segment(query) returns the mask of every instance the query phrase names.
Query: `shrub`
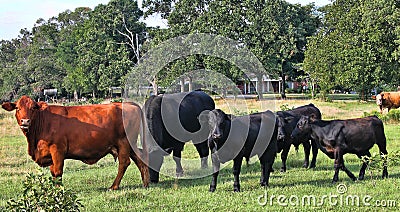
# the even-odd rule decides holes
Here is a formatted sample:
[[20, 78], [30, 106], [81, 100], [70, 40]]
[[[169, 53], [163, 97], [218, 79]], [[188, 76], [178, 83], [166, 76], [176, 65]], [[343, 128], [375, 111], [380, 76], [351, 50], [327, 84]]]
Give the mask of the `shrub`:
[[113, 102], [111, 103], [115, 102], [122, 103], [123, 102], [123, 98], [114, 98], [113, 100], [112, 98], [110, 102]]
[[284, 104], [280, 106], [280, 110], [283, 111], [293, 110], [294, 108], [294, 106], [293, 106], [290, 108], [288, 104]]
[[15, 199], [10, 199], [7, 203], [6, 209], [13, 211], [80, 211], [80, 207], [83, 206], [77, 198], [77, 197], [74, 193], [70, 191], [65, 189], [59, 179], [54, 179], [50, 176], [46, 177], [44, 173], [40, 169], [38, 174], [29, 173], [26, 177], [26, 179], [23, 184], [24, 189], [22, 194], [19, 198]]
[[371, 157], [365, 156], [361, 157], [361, 162], [365, 162], [367, 161], [369, 162], [368, 167], [369, 172], [370, 170], [371, 177], [372, 179], [372, 175], [375, 171], [376, 172], [380, 173], [383, 169], [383, 165], [386, 164], [388, 168], [398, 166], [400, 163], [400, 151], [393, 151], [395, 152], [390, 152], [386, 155], [381, 156], [380, 154], [374, 153], [371, 154]]
[[384, 122], [400, 122], [400, 110], [391, 110], [389, 113], [385, 114], [381, 114], [381, 113], [377, 111], [373, 111], [369, 113], [368, 112], [364, 112], [363, 117], [371, 116], [374, 115], [376, 116]]

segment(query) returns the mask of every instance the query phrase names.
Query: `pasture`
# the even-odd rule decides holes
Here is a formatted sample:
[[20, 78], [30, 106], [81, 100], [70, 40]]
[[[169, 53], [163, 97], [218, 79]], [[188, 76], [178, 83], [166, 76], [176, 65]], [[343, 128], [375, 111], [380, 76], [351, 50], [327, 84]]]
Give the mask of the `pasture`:
[[[132, 163], [122, 180], [120, 190], [114, 191], [107, 191], [117, 173], [117, 164], [111, 155], [102, 159], [96, 164], [89, 166], [79, 161], [67, 160], [65, 164], [63, 179], [64, 186], [76, 193], [84, 206], [83, 211], [217, 211], [264, 211], [268, 210], [279, 211], [287, 210], [304, 211], [315, 210], [334, 211], [398, 211], [400, 207], [399, 191], [400, 187], [400, 164], [388, 164], [389, 178], [381, 180], [381, 170], [367, 169], [365, 181], [352, 182], [344, 172], [340, 172], [339, 182], [335, 184], [330, 183], [334, 174], [333, 161], [326, 156], [320, 151], [317, 158], [317, 167], [311, 170], [302, 168], [304, 155], [301, 145], [297, 153], [292, 146], [288, 158], [287, 165], [288, 169], [286, 173], [280, 173], [281, 161], [279, 153], [273, 166], [275, 170], [271, 175], [269, 188], [259, 187], [260, 165], [257, 159], [252, 158], [250, 165], [243, 163], [241, 175], [241, 193], [233, 193], [233, 183], [232, 164], [228, 164], [220, 173], [217, 190], [213, 193], [208, 192], [211, 176], [194, 179], [182, 179], [161, 175], [159, 184], [152, 184], [147, 190], [141, 187], [140, 174], [136, 166]], [[1, 109], [0, 114], [0, 212], [5, 205], [8, 199], [17, 197], [22, 191], [22, 183], [27, 173], [36, 171], [38, 166], [33, 162], [27, 152], [27, 143], [15, 120], [13, 113], [8, 113]], [[216, 101], [218, 107], [229, 112], [239, 114], [250, 111], [258, 111], [265, 109], [280, 110], [281, 105], [292, 108], [313, 102], [321, 111], [323, 119], [340, 119], [361, 117], [364, 112], [370, 112], [378, 109], [374, 102], [367, 103], [350, 100], [343, 101], [323, 102], [308, 100], [297, 99], [295, 100], [266, 101], [244, 100], [246, 106], [236, 106], [236, 102], [232, 100], [225, 101], [221, 100]], [[387, 149], [389, 154], [400, 150], [400, 124], [385, 124], [385, 132], [387, 140]], [[346, 167], [357, 176], [361, 165], [360, 160], [354, 155], [347, 154], [345, 158]], [[188, 144], [183, 152], [183, 158], [198, 158], [194, 145]], [[375, 145], [370, 153], [378, 155], [378, 149]], [[187, 175], [191, 173], [190, 167], [185, 167], [185, 162], [183, 166]], [[195, 165], [200, 168], [200, 159]], [[50, 175], [48, 168], [44, 168], [45, 172]], [[172, 160], [166, 160], [167, 166]], [[211, 167], [211, 158], [208, 165]]]

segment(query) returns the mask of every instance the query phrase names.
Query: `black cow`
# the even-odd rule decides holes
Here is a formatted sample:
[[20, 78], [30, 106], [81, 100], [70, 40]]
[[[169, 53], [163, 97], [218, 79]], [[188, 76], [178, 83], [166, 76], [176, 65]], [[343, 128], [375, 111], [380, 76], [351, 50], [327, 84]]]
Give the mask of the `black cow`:
[[291, 145], [293, 144], [297, 150], [300, 144], [303, 144], [305, 157], [303, 167], [308, 168], [309, 164], [309, 160], [310, 150], [312, 146], [313, 157], [309, 168], [315, 168], [316, 164], [316, 159], [318, 152], [318, 147], [314, 140], [310, 139], [309, 135], [304, 136], [294, 139], [290, 136], [295, 127], [299, 119], [303, 115], [312, 116], [317, 119], [321, 119], [321, 113], [319, 109], [312, 104], [303, 106], [299, 107], [292, 110], [285, 111], [281, 111], [277, 112], [278, 120], [278, 152], [282, 151], [281, 155], [282, 163], [281, 172], [286, 172], [286, 162], [289, 150]]
[[183, 176], [183, 169], [181, 163], [181, 155], [185, 142], [192, 140], [201, 158], [201, 164], [202, 168], [207, 168], [207, 158], [209, 154], [207, 139], [209, 132], [207, 121], [204, 121], [204, 124], [200, 123], [200, 114], [214, 109], [215, 105], [213, 99], [208, 95], [202, 91], [194, 91], [190, 92], [173, 94], [166, 94], [158, 96], [151, 96], [145, 103], [145, 112], [148, 129], [150, 134], [149, 138], [151, 146], [149, 150], [150, 181], [156, 184], [159, 180], [159, 173], [163, 160], [163, 156], [173, 152], [174, 160], [176, 163], [176, 172], [177, 176]]
[[233, 159], [234, 163], [233, 165], [234, 183], [233, 187], [235, 192], [240, 191], [239, 175], [241, 168], [241, 164], [244, 157], [248, 158], [255, 155], [258, 155], [261, 165], [261, 175], [260, 182], [261, 186], [267, 186], [269, 181], [270, 171], [276, 155], [277, 146], [276, 145], [277, 134], [276, 117], [271, 111], [236, 117], [229, 115], [218, 109], [215, 109], [209, 113], [209, 121], [211, 128], [210, 135], [208, 141], [209, 146], [212, 153], [213, 176], [209, 191], [213, 193], [216, 189], [218, 176], [220, 167], [220, 163], [224, 163]]
[[[386, 145], [386, 138], [384, 132], [384, 127], [382, 121], [375, 116], [371, 116], [362, 118], [343, 120], [334, 120], [330, 121], [316, 120], [306, 116], [302, 116], [298, 122], [296, 127], [292, 134], [293, 137], [301, 136], [305, 134], [310, 134], [313, 139], [317, 142], [321, 150], [331, 158], [335, 160], [334, 164], [335, 172], [333, 179], [333, 182], [338, 182], [338, 177], [339, 169], [343, 170], [352, 180], [356, 180], [356, 177], [345, 167], [343, 157], [344, 154], [349, 153], [355, 154], [360, 158], [363, 156], [371, 156], [369, 151], [375, 143], [379, 148], [381, 156], [386, 155], [387, 154]], [[366, 160], [360, 169], [359, 180], [364, 179], [365, 170], [368, 164]], [[387, 166], [385, 161], [382, 178], [388, 177]]]

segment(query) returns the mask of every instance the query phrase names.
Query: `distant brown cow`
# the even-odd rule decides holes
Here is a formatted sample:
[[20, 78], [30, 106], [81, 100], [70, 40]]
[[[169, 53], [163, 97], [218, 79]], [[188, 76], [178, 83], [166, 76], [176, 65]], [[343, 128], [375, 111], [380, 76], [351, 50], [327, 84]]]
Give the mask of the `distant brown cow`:
[[379, 107], [380, 109], [381, 114], [383, 110], [383, 109], [388, 108], [388, 112], [393, 108], [395, 109], [400, 107], [400, 92], [382, 92], [376, 96], [376, 103]]
[[[50, 166], [50, 170], [53, 177], [62, 177], [65, 158], [79, 160], [87, 164], [93, 164], [108, 154], [112, 154], [119, 162], [118, 173], [110, 189], [114, 190], [118, 189], [122, 178], [127, 168], [130, 164], [130, 157], [135, 162], [141, 173], [143, 185], [147, 188], [149, 181], [149, 174], [147, 165], [141, 160], [137, 146], [137, 139], [143, 119], [141, 110], [139, 106], [133, 103], [118, 103], [103, 105], [75, 106], [62, 106], [48, 105], [44, 102], [36, 102], [27, 96], [23, 96], [15, 103], [7, 102], [2, 104], [2, 108], [8, 111], [16, 110], [15, 116], [20, 127], [27, 139], [28, 143], [28, 153], [39, 166], [45, 167]], [[125, 131], [124, 124], [130, 129]]]

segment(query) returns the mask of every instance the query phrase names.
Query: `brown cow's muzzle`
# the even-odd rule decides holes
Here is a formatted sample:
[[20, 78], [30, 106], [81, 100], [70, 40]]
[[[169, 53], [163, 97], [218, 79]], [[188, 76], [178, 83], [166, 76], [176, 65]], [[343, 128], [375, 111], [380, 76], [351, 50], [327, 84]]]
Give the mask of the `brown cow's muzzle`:
[[20, 124], [21, 122], [20, 127], [22, 130], [28, 130], [31, 123], [30, 119], [21, 119], [21, 120]]

